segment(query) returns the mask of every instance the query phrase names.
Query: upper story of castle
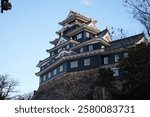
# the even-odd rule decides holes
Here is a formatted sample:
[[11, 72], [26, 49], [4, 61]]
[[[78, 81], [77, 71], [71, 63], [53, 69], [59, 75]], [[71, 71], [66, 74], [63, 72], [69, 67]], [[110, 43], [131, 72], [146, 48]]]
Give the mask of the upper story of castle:
[[[54, 48], [52, 48], [46, 51], [51, 54], [49, 55], [54, 55], [56, 53], [55, 50], [59, 50], [58, 51], [58, 54], [62, 49], [68, 49], [74, 46], [78, 45], [82, 43], [88, 43], [89, 39], [90, 40], [96, 41], [94, 39], [98, 37], [103, 36], [103, 40], [102, 40], [104, 44], [109, 45], [108, 42], [110, 42], [112, 40], [108, 30], [106, 29], [102, 31], [99, 30], [96, 26], [97, 21], [80, 14], [76, 12], [72, 11], [70, 11], [66, 19], [58, 23], [63, 27], [58, 31], [55, 33], [59, 35], [59, 37], [49, 42], [54, 45]], [[63, 45], [65, 46], [67, 47], [63, 47]]]

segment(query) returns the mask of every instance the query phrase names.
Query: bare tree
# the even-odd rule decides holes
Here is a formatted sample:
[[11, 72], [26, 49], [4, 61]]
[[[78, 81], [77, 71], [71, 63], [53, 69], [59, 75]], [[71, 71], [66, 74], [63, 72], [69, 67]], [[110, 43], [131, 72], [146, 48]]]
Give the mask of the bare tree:
[[31, 100], [33, 96], [33, 92], [29, 92], [31, 93], [27, 93], [22, 95], [18, 95], [13, 98], [16, 100]]
[[14, 80], [8, 78], [10, 77], [7, 75], [0, 75], [0, 100], [4, 100], [11, 99], [12, 94], [16, 92], [15, 88], [18, 84], [18, 82]]
[[111, 27], [111, 35], [113, 39], [118, 40], [122, 39], [127, 37], [128, 33], [127, 29], [125, 32], [125, 29], [121, 28], [117, 28], [117, 29], [113, 27]]
[[148, 35], [150, 38], [150, 0], [124, 0], [124, 4], [126, 8], [127, 7], [132, 14], [134, 18], [138, 20], [145, 28]]
[[[117, 28], [117, 29], [113, 27], [111, 27], [111, 33], [110, 33], [112, 38], [115, 40], [119, 40], [119, 44], [124, 48], [129, 49], [127, 47], [129, 42], [121, 39], [127, 38], [129, 34], [128, 35], [128, 31], [122, 28]], [[131, 41], [130, 42], [131, 44]]]

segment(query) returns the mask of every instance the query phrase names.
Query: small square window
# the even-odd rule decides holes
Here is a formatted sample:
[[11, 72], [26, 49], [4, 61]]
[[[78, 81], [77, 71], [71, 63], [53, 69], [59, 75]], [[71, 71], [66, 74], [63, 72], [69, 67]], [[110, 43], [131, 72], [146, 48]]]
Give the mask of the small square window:
[[69, 49], [70, 47], [70, 45], [68, 45], [67, 44], [66, 49]]
[[40, 77], [39, 80], [40, 83], [42, 83], [43, 79], [43, 77]]
[[82, 38], [82, 33], [81, 33], [77, 35], [77, 40]]
[[84, 66], [86, 66], [90, 65], [90, 59], [84, 59]]
[[47, 80], [46, 79], [46, 75], [43, 76], [43, 81]]
[[119, 72], [117, 68], [115, 69], [113, 69], [113, 75], [114, 77], [119, 76]]
[[71, 62], [71, 68], [75, 68], [78, 67], [78, 61], [75, 61]]
[[57, 70], [55, 68], [54, 70], [54, 75], [58, 74], [57, 73]]
[[115, 56], [115, 62], [118, 62], [119, 60], [119, 55], [115, 55], [114, 58]]
[[52, 77], [51, 76], [51, 72], [48, 73], [48, 78]]
[[86, 37], [89, 38], [90, 36], [90, 35], [87, 31], [86, 33]]
[[108, 57], [104, 57], [104, 64], [108, 64]]
[[80, 53], [83, 52], [83, 48], [80, 48]]
[[128, 58], [128, 53], [124, 53], [124, 58]]
[[93, 45], [89, 45], [89, 51], [92, 51], [93, 49]]
[[61, 65], [60, 68], [60, 72], [64, 71], [63, 70], [63, 65]]
[[51, 52], [51, 56], [55, 55], [54, 54], [54, 52]]

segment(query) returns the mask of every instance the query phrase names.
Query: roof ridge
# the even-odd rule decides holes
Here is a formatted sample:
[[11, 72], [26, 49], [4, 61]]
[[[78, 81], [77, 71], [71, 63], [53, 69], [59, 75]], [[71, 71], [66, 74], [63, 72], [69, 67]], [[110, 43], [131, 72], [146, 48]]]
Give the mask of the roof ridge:
[[120, 41], [125, 40], [131, 38], [140, 36], [144, 36], [144, 33], [143, 32], [141, 33], [130, 36], [120, 39], [114, 40], [112, 42]]

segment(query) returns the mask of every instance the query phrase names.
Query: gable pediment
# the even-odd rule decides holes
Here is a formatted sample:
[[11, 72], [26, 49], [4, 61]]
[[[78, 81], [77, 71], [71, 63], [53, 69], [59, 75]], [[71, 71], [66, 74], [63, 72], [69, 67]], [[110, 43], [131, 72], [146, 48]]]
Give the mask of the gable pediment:
[[112, 40], [112, 39], [108, 31], [104, 36], [101, 37], [106, 41], [109, 42], [113, 41]]
[[57, 46], [67, 41], [65, 38], [61, 37], [60, 38], [56, 46]]
[[67, 17], [68, 18], [76, 14], [72, 11], [70, 11]]
[[96, 25], [92, 22], [87, 25], [92, 28], [97, 29]]

